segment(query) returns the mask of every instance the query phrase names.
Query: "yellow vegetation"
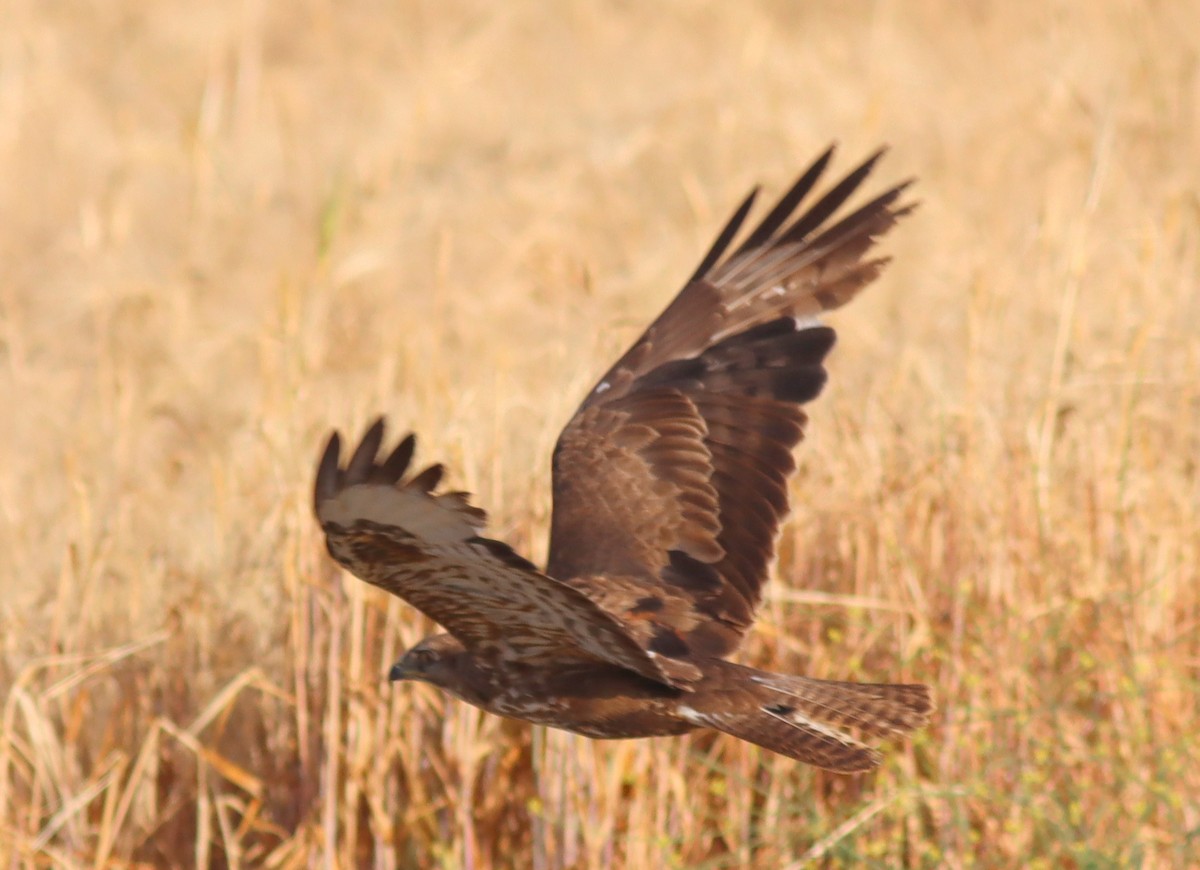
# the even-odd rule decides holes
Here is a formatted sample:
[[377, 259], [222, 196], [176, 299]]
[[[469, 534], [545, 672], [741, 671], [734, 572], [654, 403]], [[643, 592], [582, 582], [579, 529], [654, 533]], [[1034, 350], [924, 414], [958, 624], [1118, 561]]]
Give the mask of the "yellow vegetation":
[[[41, 866], [710, 867], [893, 866], [1194, 867], [1200, 845], [1200, 33], [1187, 2], [784, 3], [460, 2], [14, 2], [0, 16], [0, 615], [0, 866]], [[824, 677], [931, 682], [941, 706], [932, 726], [867, 779], [827, 776], [721, 736], [603, 744], [489, 718], [420, 686], [386, 684], [387, 665], [428, 628], [406, 607], [333, 570], [309, 511], [311, 471], [330, 427], [357, 432], [376, 412], [420, 433], [419, 460], [442, 460], [492, 514], [492, 532], [535, 558], [544, 555], [550, 445], [587, 385], [669, 299], [745, 189], [758, 180], [777, 191], [832, 138], [841, 140], [840, 170], [885, 141], [894, 146], [872, 188], [915, 174], [922, 207], [884, 243], [896, 260], [879, 283], [838, 316], [829, 390], [813, 407], [777, 576], [747, 657], [759, 665]]]

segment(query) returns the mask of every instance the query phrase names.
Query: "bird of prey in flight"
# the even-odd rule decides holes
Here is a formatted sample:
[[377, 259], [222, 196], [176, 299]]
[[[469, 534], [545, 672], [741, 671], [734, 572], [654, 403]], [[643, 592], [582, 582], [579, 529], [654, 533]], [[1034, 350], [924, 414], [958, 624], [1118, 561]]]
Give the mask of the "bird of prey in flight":
[[410, 434], [385, 453], [383, 419], [372, 425], [343, 464], [340, 435], [333, 433], [320, 460], [315, 483], [315, 510], [332, 556], [356, 576], [407, 601], [446, 630], [412, 647], [392, 668], [390, 678], [424, 680], [485, 711], [599, 738], [633, 738], [714, 729], [801, 761], [837, 772], [866, 771], [881, 761], [875, 741], [922, 727], [934, 707], [926, 685], [869, 684], [772, 673], [729, 661], [751, 626], [774, 555], [777, 532], [789, 508], [788, 482], [807, 419], [802, 408], [822, 390], [835, 333], [818, 316], [846, 303], [877, 277], [886, 261], [872, 253], [873, 243], [913, 207], [902, 200], [906, 183], [892, 188], [834, 221], [835, 214], [867, 178], [881, 151], [817, 197], [813, 194], [834, 153], [831, 147], [812, 164], [745, 238], [734, 244], [758, 191], [744, 199], [672, 302], [589, 392], [557, 440], [552, 459], [553, 505], [548, 563], [543, 570], [484, 532], [485, 514], [461, 492], [439, 492], [441, 464], [408, 475], [416, 440]]

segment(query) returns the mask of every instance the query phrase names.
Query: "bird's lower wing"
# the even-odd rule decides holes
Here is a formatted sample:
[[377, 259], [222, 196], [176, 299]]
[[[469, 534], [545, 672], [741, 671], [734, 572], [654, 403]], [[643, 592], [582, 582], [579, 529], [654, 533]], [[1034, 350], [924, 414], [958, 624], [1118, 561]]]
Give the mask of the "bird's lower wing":
[[341, 463], [339, 435], [332, 435], [317, 472], [314, 505], [332, 556], [359, 578], [399, 596], [445, 628], [477, 656], [533, 664], [578, 660], [611, 663], [668, 685], [674, 682], [667, 672], [627, 634], [619, 622], [578, 591], [547, 576], [505, 544], [479, 535], [486, 521], [483, 511], [469, 504], [463, 492], [434, 493], [442, 468], [437, 465], [405, 480], [414, 445], [413, 436], [404, 439], [385, 460], [376, 461], [383, 436], [382, 419], [370, 428], [344, 468]]

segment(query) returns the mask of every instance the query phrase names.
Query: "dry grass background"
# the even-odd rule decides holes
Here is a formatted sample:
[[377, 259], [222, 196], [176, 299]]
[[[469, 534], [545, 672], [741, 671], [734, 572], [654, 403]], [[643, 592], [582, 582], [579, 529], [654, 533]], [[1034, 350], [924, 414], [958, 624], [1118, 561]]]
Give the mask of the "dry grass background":
[[[0, 398], [0, 866], [744, 867], [859, 866], [1187, 867], [1200, 859], [1200, 263], [1200, 41], [1189, 2], [842, 3], [406, 2], [9, 2], [0, 6]], [[840, 169], [884, 140], [894, 145], [876, 184], [916, 174], [923, 207], [885, 243], [897, 260], [877, 286], [834, 320], [841, 334], [828, 391], [814, 407], [775, 583], [747, 657], [779, 670], [842, 678], [922, 680], [934, 684], [941, 708], [933, 726], [868, 778], [829, 777], [723, 737], [601, 744], [503, 722], [382, 675], [399, 650], [426, 631], [411, 612], [332, 570], [309, 514], [308, 487], [319, 444], [332, 425], [357, 431], [377, 411], [422, 434], [422, 458], [441, 459], [493, 514], [493, 532], [536, 558], [544, 555], [550, 445], [587, 384], [673, 293], [738, 197], [756, 180], [778, 189], [832, 137], [842, 141]]]

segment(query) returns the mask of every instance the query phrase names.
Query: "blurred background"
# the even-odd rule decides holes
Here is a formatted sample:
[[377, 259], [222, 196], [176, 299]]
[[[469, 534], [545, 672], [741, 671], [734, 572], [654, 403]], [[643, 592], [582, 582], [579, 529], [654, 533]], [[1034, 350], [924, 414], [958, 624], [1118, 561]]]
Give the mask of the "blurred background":
[[[1200, 265], [1200, 34], [1189, 2], [561, 2], [43, 2], [11, 0], [0, 8], [0, 526], [0, 863], [5, 866], [720, 867], [1189, 867], [1200, 858]], [[894, 261], [878, 284], [836, 316], [830, 387], [812, 409], [779, 564], [745, 661], [818, 677], [931, 683], [940, 707], [932, 725], [870, 777], [829, 776], [722, 736], [601, 743], [490, 718], [421, 686], [386, 684], [386, 667], [429, 628], [411, 610], [333, 569], [309, 511], [312, 468], [329, 429], [357, 432], [377, 412], [420, 433], [419, 460], [440, 460], [492, 515], [491, 533], [537, 560], [545, 557], [550, 447], [584, 390], [675, 293], [739, 198], [758, 181], [773, 195], [835, 139], [840, 173], [886, 142], [873, 190], [914, 175], [920, 208], [883, 242]]]

